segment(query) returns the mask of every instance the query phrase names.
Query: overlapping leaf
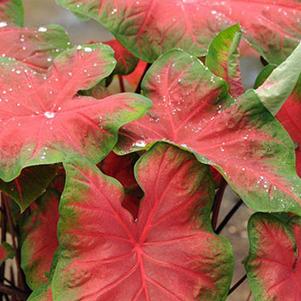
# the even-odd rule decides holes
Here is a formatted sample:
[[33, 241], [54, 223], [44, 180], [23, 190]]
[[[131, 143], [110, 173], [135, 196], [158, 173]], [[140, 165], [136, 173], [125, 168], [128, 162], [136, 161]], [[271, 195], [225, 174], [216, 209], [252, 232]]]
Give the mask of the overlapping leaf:
[[114, 50], [115, 58], [117, 62], [114, 73], [119, 74], [125, 75], [130, 73], [133, 72], [138, 63], [138, 59], [116, 40], [111, 40], [103, 43], [106, 44], [110, 46]]
[[216, 36], [210, 44], [206, 58], [206, 66], [216, 75], [223, 78], [228, 82], [229, 86], [229, 91], [232, 97], [237, 97], [243, 94], [244, 90], [241, 77], [240, 68], [239, 51], [238, 49], [241, 37], [240, 27], [237, 24], [223, 31]]
[[25, 236], [22, 247], [22, 267], [25, 274], [27, 283], [32, 289], [36, 289], [43, 285], [48, 283], [48, 277], [50, 272], [51, 266], [55, 252], [58, 246], [57, 235], [57, 224], [59, 217], [58, 209], [59, 197], [55, 192], [48, 191], [36, 202], [31, 205], [31, 214], [22, 227], [23, 233]]
[[3, 25], [0, 29], [0, 56], [5, 57], [11, 57], [38, 71], [45, 71], [52, 63], [54, 58], [61, 52], [70, 46], [69, 37], [61, 26], [55, 25], [50, 25], [46, 27], [41, 27], [37, 29], [23, 28], [9, 26], [5, 23], [1, 23]]
[[118, 127], [142, 116], [151, 103], [141, 95], [126, 93], [120, 94], [100, 100], [76, 95], [78, 90], [89, 89], [102, 79], [111, 73], [115, 65], [112, 49], [107, 46], [99, 44], [100, 45], [88, 45], [75, 49], [70, 49], [58, 57], [46, 75], [41, 75], [31, 70], [25, 65], [9, 59], [0, 59], [0, 178], [6, 181], [10, 181], [18, 175], [23, 167], [34, 165], [56, 163], [73, 154], [79, 154], [98, 162], [107, 154], [116, 142]]
[[301, 110], [301, 76], [300, 79], [295, 90], [282, 107], [276, 116], [277, 118], [289, 133], [295, 143], [296, 152], [296, 156], [297, 170], [299, 176], [301, 177], [301, 126], [300, 122]]
[[152, 62], [161, 54], [170, 49], [177, 47], [197, 56], [205, 55], [209, 44], [212, 38], [223, 29], [233, 24], [240, 23], [247, 39], [253, 44], [255, 48], [271, 62], [278, 62], [284, 59], [292, 50], [301, 38], [301, 3], [297, 0], [262, 0], [252, 1], [244, 0], [240, 1], [226, 0], [215, 1], [199, 0], [142, 0], [138, 1], [134, 0], [55, 0], [60, 4], [76, 13], [80, 13], [100, 22], [116, 36], [128, 49], [139, 57], [146, 61]]
[[22, 0], [1, 0], [0, 3], [0, 27], [6, 23], [6, 22], [18, 25], [18, 26], [22, 26], [24, 21]]
[[301, 183], [295, 172], [294, 149], [292, 142], [287, 134], [262, 104], [255, 91], [251, 90], [246, 93], [236, 101], [231, 99], [227, 96], [226, 85], [224, 81], [210, 73], [199, 60], [179, 50], [173, 50], [160, 57], [153, 65], [146, 75], [142, 84], [142, 89], [145, 95], [153, 100], [153, 108], [144, 118], [123, 128], [118, 146], [116, 150], [123, 153], [143, 148], [147, 145], [159, 140], [166, 140], [189, 149], [195, 153], [200, 161], [214, 166], [221, 172], [228, 182], [251, 208], [261, 211], [289, 211], [301, 213]]
[[301, 274], [301, 257], [300, 253], [301, 245], [301, 219], [295, 217], [287, 218], [280, 216], [276, 216], [265, 214], [256, 214], [250, 219], [249, 226], [250, 253], [246, 263], [249, 283], [256, 301], [268, 301], [272, 300], [277, 301], [292, 301], [301, 300], [301, 288], [300, 284]]
[[45, 192], [45, 190], [48, 186], [56, 174], [56, 166], [52, 165], [45, 166], [36, 166], [24, 169], [19, 177], [10, 182], [5, 182], [0, 179], [0, 190], [4, 192], [14, 200], [17, 202], [21, 210], [23, 211], [34, 201]]
[[208, 169], [199, 163], [192, 155], [168, 144], [158, 144], [140, 159], [135, 168], [137, 179], [145, 193], [136, 221], [121, 205], [124, 195], [121, 185], [117, 181], [102, 174], [93, 166], [87, 163], [65, 164], [67, 172], [67, 183], [60, 205], [59, 240], [62, 249], [52, 284], [54, 300], [153, 300], [224, 300], [231, 280], [232, 268], [232, 260], [231, 249], [226, 241], [212, 233], [209, 219], [213, 188], [208, 176]]
[[135, 178], [133, 169], [134, 165], [138, 158], [137, 154], [131, 154], [123, 156], [119, 156], [112, 152], [101, 162], [99, 167], [105, 174], [115, 178], [123, 185], [125, 192], [125, 197], [122, 204], [124, 208], [126, 208], [136, 218], [138, 214], [140, 200], [143, 194]]
[[2, 243], [1, 245], [0, 243], [0, 264], [3, 264], [1, 263], [9, 258], [13, 258], [14, 254], [15, 256], [14, 252], [13, 247], [6, 243]]

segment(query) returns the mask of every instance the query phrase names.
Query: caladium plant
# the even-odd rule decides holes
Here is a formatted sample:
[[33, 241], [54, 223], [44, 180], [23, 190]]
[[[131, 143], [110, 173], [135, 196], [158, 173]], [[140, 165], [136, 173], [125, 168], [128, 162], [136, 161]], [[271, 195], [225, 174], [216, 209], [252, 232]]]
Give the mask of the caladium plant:
[[[196, 300], [214, 301], [231, 300], [228, 296], [247, 278], [254, 301], [295, 301], [300, 299], [300, 219], [301, 213], [300, 128], [299, 124], [301, 73], [301, 5], [299, 0], [278, 1], [266, 0], [247, 1], [158, 0], [56, 0], [59, 4], [69, 9], [82, 19], [91, 18], [101, 23], [116, 37], [112, 41], [102, 41], [101, 37], [75, 46], [63, 28], [57, 25], [45, 25], [35, 28], [24, 27], [22, 0], [0, 0], [0, 189], [1, 193], [0, 224], [0, 299], [39, 301], [67, 301], [123, 300], [127, 301]], [[249, 221], [249, 254], [245, 254], [246, 275], [231, 286], [235, 260], [230, 241], [219, 233], [243, 203], [255, 212]], [[243, 86], [240, 60], [247, 41], [267, 65], [258, 76], [253, 90]], [[222, 204], [224, 191], [228, 184], [241, 199], [229, 211]], [[218, 223], [220, 210], [226, 210], [224, 220]]]

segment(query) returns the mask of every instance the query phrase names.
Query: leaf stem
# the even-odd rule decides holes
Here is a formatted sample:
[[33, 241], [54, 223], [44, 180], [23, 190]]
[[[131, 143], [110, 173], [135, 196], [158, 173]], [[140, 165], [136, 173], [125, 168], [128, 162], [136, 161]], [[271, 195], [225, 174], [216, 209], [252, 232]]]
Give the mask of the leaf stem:
[[136, 93], [140, 94], [141, 90], [141, 85], [145, 75], [148, 70], [151, 66], [151, 65], [149, 62], [146, 66], [144, 71], [140, 79], [136, 89], [135, 92]]
[[120, 92], [123, 93], [125, 92], [125, 87], [123, 77], [122, 75], [118, 75], [119, 84], [120, 88]]
[[[1, 243], [2, 245], [5, 241], [6, 243], [6, 235], [7, 229], [6, 225], [7, 221], [6, 220], [6, 216], [4, 208], [3, 194], [1, 192], [0, 196], [1, 200], [1, 237]], [[0, 279], [4, 279], [5, 269], [5, 261], [2, 262], [0, 269]], [[2, 300], [3, 296], [0, 292], [0, 300]]]
[[241, 206], [243, 203], [244, 202], [240, 199], [232, 208], [222, 221], [218, 227], [216, 228], [215, 233], [220, 234], [220, 233], [224, 228], [232, 217], [237, 211]]
[[224, 194], [225, 190], [227, 186], [227, 183], [224, 178], [222, 178], [220, 183], [219, 188], [215, 196], [213, 207], [212, 212], [213, 210], [212, 219], [212, 228], [215, 229], [216, 229], [220, 209]]
[[20, 285], [21, 289], [25, 289], [26, 286], [25, 283], [23, 272], [21, 268], [21, 262], [19, 249], [16, 241], [18, 240], [18, 236], [17, 236], [15, 227], [11, 213], [9, 204], [12, 200], [7, 196], [3, 194], [2, 197], [4, 204], [4, 208], [5, 210], [9, 228], [12, 238], [12, 244], [16, 255], [15, 257], [16, 261], [16, 265], [18, 273], [18, 285]]
[[11, 287], [3, 284], [0, 284], [0, 292], [3, 294], [7, 295], [14, 296], [18, 297], [23, 300], [26, 300], [27, 296], [28, 295], [24, 292], [18, 289], [14, 288]]
[[246, 274], [238, 280], [230, 289], [228, 293], [228, 296], [234, 292], [247, 278], [247, 275]]

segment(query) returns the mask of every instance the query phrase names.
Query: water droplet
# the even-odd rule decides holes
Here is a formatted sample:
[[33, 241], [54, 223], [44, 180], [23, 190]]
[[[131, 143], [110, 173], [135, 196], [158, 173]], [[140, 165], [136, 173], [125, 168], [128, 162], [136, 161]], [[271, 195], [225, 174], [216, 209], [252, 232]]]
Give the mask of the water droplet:
[[0, 22], [0, 28], [6, 27], [8, 25], [7, 22]]
[[84, 50], [84, 51], [88, 53], [93, 51], [93, 49], [89, 47], [85, 47]]
[[134, 145], [134, 146], [141, 147], [145, 147], [146, 146], [146, 142], [142, 140], [139, 140], [135, 142]]
[[47, 28], [45, 27], [39, 27], [38, 30], [40, 32], [47, 32]]
[[48, 111], [44, 113], [44, 116], [48, 119], [53, 119], [55, 116], [56, 115], [55, 112], [52, 112]]

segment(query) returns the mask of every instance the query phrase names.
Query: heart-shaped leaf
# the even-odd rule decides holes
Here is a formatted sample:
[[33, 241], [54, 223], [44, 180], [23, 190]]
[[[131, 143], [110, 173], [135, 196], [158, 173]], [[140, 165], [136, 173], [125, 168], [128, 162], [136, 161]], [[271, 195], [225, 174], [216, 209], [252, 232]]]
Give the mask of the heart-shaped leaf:
[[20, 176], [10, 182], [5, 182], [0, 179], [0, 190], [4, 192], [14, 200], [16, 201], [22, 211], [23, 211], [34, 201], [45, 192], [45, 190], [48, 186], [56, 174], [56, 166], [52, 165], [48, 165], [46, 166], [35, 166], [26, 168], [22, 171]]
[[199, 0], [139, 0], [114, 0], [55, 0], [61, 5], [76, 13], [85, 15], [98, 21], [114, 34], [116, 38], [132, 52], [145, 61], [152, 62], [161, 54], [172, 48], [181, 48], [190, 53], [197, 56], [206, 55], [208, 46], [212, 38], [223, 29], [239, 22], [246, 38], [269, 62], [280, 62], [288, 55], [301, 39], [301, 4], [299, 0], [262, 0], [252, 1], [244, 0], [240, 1], [226, 0], [213, 1]]
[[26, 280], [31, 289], [37, 289], [42, 285], [48, 283], [48, 277], [50, 272], [51, 266], [55, 252], [58, 246], [57, 235], [57, 224], [59, 217], [58, 209], [59, 197], [57, 194], [49, 190], [36, 202], [31, 205], [31, 213], [22, 226], [22, 233], [26, 235], [22, 245], [22, 268], [26, 276]]
[[141, 117], [150, 106], [150, 102], [142, 96], [135, 94], [127, 93], [115, 95], [101, 100], [77, 95], [78, 90], [88, 89], [110, 74], [114, 68], [115, 62], [111, 48], [102, 44], [85, 46], [68, 50], [55, 59], [54, 63], [46, 75], [37, 74], [25, 65], [13, 60], [5, 59], [0, 59], [0, 178], [6, 181], [14, 179], [25, 166], [47, 164], [62, 162], [68, 155], [79, 154], [98, 163], [109, 151], [116, 144], [118, 128], [126, 123]]
[[193, 151], [201, 162], [212, 165], [220, 171], [232, 187], [251, 208], [260, 211], [289, 211], [301, 213], [301, 182], [295, 173], [294, 148], [292, 141], [284, 130], [263, 105], [254, 90], [250, 90], [236, 101], [227, 96], [226, 83], [221, 79], [213, 75], [199, 60], [180, 50], [172, 50], [159, 58], [152, 66], [147, 73], [142, 84], [142, 89], [145, 95], [153, 101], [154, 106], [144, 118], [123, 128], [118, 146], [115, 151], [125, 153], [140, 149], [158, 140], [167, 140], [184, 148]]
[[206, 57], [206, 66], [216, 75], [223, 78], [228, 82], [229, 86], [229, 91], [232, 97], [237, 97], [243, 94], [244, 90], [241, 77], [240, 68], [239, 51], [238, 49], [241, 38], [241, 33], [240, 28], [237, 24], [223, 31], [216, 36], [212, 41], [209, 47], [207, 56]]
[[10, 23], [15, 24], [19, 26], [23, 26], [24, 20], [24, 16], [23, 5], [22, 0], [1, 0], [0, 3], [0, 27], [1, 27], [7, 23]]
[[103, 175], [98, 169], [88, 163], [65, 164], [67, 175], [67, 181], [60, 207], [59, 237], [61, 252], [52, 285], [54, 300], [154, 300], [224, 300], [230, 284], [233, 266], [231, 248], [226, 240], [213, 234], [209, 220], [213, 194], [213, 187], [209, 176], [207, 167], [198, 163], [194, 156], [173, 146], [161, 143], [157, 145], [141, 158], [135, 166], [135, 173], [138, 181], [145, 193], [136, 221], [121, 205], [124, 195], [121, 185], [114, 179]]
[[69, 38], [65, 31], [61, 26], [55, 25], [50, 25], [47, 27], [41, 27], [37, 29], [23, 28], [8, 26], [3, 26], [0, 30], [0, 53], [2, 57], [11, 57], [38, 71], [44, 71], [51, 65], [54, 58], [61, 52], [70, 46]]
[[277, 301], [292, 301], [301, 300], [301, 288], [300, 284], [301, 274], [301, 257], [300, 253], [301, 247], [301, 219], [294, 217], [284, 219], [284, 217], [258, 213], [253, 216], [249, 222], [250, 253], [246, 263], [246, 267], [248, 276], [248, 280], [254, 296], [254, 300], [263, 301], [268, 301], [272, 300]]

